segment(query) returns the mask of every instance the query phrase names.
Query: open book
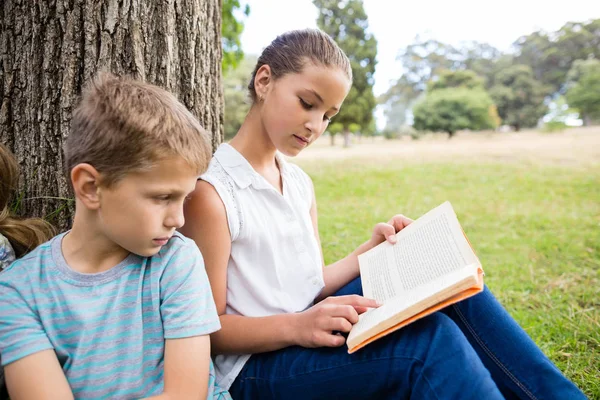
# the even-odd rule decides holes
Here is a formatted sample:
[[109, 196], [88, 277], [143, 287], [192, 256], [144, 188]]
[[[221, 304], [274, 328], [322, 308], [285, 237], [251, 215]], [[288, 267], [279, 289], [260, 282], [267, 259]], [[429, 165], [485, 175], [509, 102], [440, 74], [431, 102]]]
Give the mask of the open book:
[[440, 309], [483, 291], [483, 271], [480, 263], [466, 238], [450, 203], [446, 202], [427, 213], [396, 234], [397, 242], [392, 245], [387, 241], [358, 256], [364, 297], [376, 299], [382, 306], [367, 311], [359, 316], [359, 320], [353, 327], [347, 339], [348, 351], [352, 353], [382, 337]]

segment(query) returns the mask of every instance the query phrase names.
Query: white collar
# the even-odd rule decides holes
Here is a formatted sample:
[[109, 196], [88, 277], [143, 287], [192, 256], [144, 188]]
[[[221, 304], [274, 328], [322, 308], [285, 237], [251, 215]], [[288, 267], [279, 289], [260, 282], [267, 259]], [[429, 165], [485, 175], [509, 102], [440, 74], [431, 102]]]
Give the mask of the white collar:
[[[214, 155], [215, 158], [232, 178], [238, 187], [242, 189], [252, 185], [257, 189], [275, 189], [267, 182], [265, 178], [256, 171], [244, 157], [244, 156], [228, 143], [223, 143], [218, 148]], [[276, 153], [276, 158], [283, 180], [287, 180], [288, 168], [287, 163], [279, 153]]]

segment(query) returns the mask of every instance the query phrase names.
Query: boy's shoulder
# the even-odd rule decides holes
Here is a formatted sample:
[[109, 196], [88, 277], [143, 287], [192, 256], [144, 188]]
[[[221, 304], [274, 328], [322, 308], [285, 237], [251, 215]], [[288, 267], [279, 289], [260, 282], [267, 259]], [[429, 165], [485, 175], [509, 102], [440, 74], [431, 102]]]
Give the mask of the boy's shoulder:
[[175, 256], [197, 256], [201, 257], [200, 252], [195, 242], [191, 239], [185, 236], [176, 230], [165, 246], [163, 246], [157, 254], [151, 257], [156, 257], [164, 259], [169, 259]]

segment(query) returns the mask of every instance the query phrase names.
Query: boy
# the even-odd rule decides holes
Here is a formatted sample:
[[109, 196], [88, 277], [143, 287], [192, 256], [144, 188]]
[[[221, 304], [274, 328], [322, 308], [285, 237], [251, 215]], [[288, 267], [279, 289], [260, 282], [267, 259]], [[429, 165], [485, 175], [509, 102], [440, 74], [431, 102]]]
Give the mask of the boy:
[[192, 114], [169, 93], [152, 85], [102, 74], [89, 85], [73, 115], [71, 132], [65, 144], [65, 165], [75, 194], [76, 208], [72, 230], [51, 239], [0, 273], [0, 354], [11, 399], [126, 398], [229, 398], [228, 394], [215, 387], [210, 358], [209, 334], [220, 328], [202, 258], [195, 244], [175, 231], [183, 225], [183, 202], [195, 187], [197, 176], [206, 169], [211, 153], [206, 134]]

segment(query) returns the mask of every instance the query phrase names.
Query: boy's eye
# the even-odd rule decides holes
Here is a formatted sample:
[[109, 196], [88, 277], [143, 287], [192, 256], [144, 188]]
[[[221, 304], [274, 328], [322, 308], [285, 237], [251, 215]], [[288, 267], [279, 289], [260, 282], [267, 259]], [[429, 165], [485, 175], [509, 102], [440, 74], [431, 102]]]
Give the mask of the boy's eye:
[[300, 104], [301, 102], [302, 107], [308, 110], [312, 109], [312, 105], [308, 103], [304, 100], [301, 98], [299, 98]]
[[170, 200], [171, 196], [169, 195], [161, 195], [157, 196], [154, 196], [155, 200], [162, 201], [166, 201]]

